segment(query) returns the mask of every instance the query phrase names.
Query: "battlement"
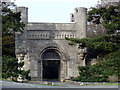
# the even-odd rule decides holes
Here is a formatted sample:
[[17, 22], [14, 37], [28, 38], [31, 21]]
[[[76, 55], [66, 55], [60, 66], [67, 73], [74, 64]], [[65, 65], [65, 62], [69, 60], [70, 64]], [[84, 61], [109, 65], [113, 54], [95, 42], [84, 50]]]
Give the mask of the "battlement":
[[87, 10], [86, 8], [82, 7], [77, 7], [73, 10], [77, 13], [79, 13], [79, 12]]
[[20, 12], [21, 12], [21, 21], [23, 21], [25, 25], [26, 23], [27, 25], [28, 19], [28, 7], [19, 6], [21, 7], [17, 7], [17, 11]]
[[[77, 7], [74, 9], [74, 13], [71, 13], [70, 16], [70, 21], [73, 22], [77, 22], [75, 23], [82, 22], [80, 21], [85, 19], [86, 21], [85, 17], [86, 19], [87, 9], [83, 7]], [[81, 17], [82, 17], [82, 18], [81, 19]]]

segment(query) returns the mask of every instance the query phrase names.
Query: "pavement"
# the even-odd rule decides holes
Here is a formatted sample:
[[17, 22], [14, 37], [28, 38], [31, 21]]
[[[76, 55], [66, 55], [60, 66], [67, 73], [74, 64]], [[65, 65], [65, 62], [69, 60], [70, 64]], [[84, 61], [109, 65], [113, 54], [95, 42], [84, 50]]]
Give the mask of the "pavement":
[[81, 85], [76, 85], [68, 83], [62, 82], [54, 82], [54, 85], [43, 85], [44, 83], [43, 84], [39, 83], [23, 83], [8, 81], [0, 81], [1, 84], [2, 82], [2, 88], [118, 88], [118, 85], [111, 85], [113, 86], [107, 85], [82, 85], [80, 86]]

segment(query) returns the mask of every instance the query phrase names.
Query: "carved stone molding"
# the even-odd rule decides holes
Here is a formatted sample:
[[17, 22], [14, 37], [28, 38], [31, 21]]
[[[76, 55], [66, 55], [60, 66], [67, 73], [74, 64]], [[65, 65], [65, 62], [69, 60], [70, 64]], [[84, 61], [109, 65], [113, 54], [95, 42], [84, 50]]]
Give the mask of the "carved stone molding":
[[75, 38], [76, 36], [76, 32], [74, 31], [65, 31], [67, 30], [63, 31], [57, 31], [53, 30], [52, 32], [52, 30], [46, 31], [47, 30], [40, 31], [42, 30], [38, 31], [34, 31], [30, 30], [32, 31], [29, 30], [27, 35], [28, 39], [65, 39], [65, 37], [71, 38]]

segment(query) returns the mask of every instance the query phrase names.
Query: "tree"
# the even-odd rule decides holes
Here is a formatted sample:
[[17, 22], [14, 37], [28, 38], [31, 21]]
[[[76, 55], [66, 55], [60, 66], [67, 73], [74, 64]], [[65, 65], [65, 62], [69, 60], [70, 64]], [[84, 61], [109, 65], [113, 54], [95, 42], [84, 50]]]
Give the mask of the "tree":
[[1, 2], [3, 3], [2, 6], [3, 4], [2, 8], [3, 6], [2, 11], [2, 62], [3, 60], [2, 69], [3, 67], [2, 72], [2, 77], [6, 79], [9, 78], [10, 78], [15, 81], [17, 81], [18, 76], [21, 75], [23, 79], [26, 78], [26, 79], [30, 79], [29, 75], [28, 75], [30, 71], [31, 70], [25, 71], [20, 68], [22, 68], [24, 64], [23, 62], [19, 63], [18, 62], [18, 61], [15, 56], [15, 32], [23, 32], [25, 25], [22, 21], [21, 23], [21, 13], [16, 11], [15, 9], [10, 9], [15, 7], [14, 3], [8, 2]]
[[[95, 9], [98, 11], [93, 10], [93, 8], [93, 7], [91, 8], [90, 9], [91, 12], [87, 13], [89, 14], [89, 18], [87, 18], [91, 21], [88, 23], [88, 37], [92, 37], [105, 34], [106, 29], [107, 28], [103, 27], [103, 25], [102, 21], [103, 21], [105, 21], [101, 19], [105, 19], [103, 17], [99, 17], [101, 18], [100, 20], [101, 22], [98, 24], [99, 23], [95, 24], [97, 23], [93, 23], [93, 19], [92, 21], [89, 19], [94, 18], [95, 19], [97, 17], [102, 15], [99, 14], [103, 14], [97, 10], [97, 9], [102, 9], [103, 7], [107, 10], [103, 10], [103, 12], [106, 12], [106, 15], [109, 19], [110, 15], [112, 18], [113, 16], [109, 14], [107, 13], [111, 13], [110, 10], [112, 11], [114, 10], [110, 9], [108, 11], [107, 7], [108, 9], [111, 5], [115, 6], [119, 4], [120, 4], [120, 1], [112, 0], [112, 3], [111, 0], [100, 0], [101, 2], [102, 3], [98, 3], [96, 6], [95, 8], [94, 6], [94, 9]], [[116, 12], [119, 13], [119, 12], [120, 11]], [[116, 16], [117, 15], [114, 16], [115, 18]], [[107, 22], [109, 23], [108, 20]], [[116, 20], [115, 22], [117, 23]], [[115, 24], [114, 21], [113, 23]], [[94, 14], [91, 14], [92, 13]], [[118, 19], [119, 21], [119, 18]]]
[[90, 52], [89, 54], [89, 51], [88, 52], [88, 55], [91, 54], [91, 53], [92, 52], [95, 52], [93, 53], [92, 54], [97, 57], [97, 56], [101, 57], [102, 56], [103, 57], [110, 53], [115, 52], [118, 50], [119, 50], [120, 44], [120, 40], [119, 42], [120, 38], [120, 37], [114, 36], [97, 36], [99, 37], [88, 38], [84, 39], [86, 38], [82, 39], [74, 39], [70, 38], [72, 39], [66, 38], [66, 39], [76, 43], [82, 43], [83, 48], [84, 47], [88, 47], [89, 50], [90, 50], [91, 49], [93, 50], [91, 51]]
[[30, 76], [28, 75], [30, 71], [31, 70], [25, 71], [21, 69], [23, 67], [24, 63], [25, 62], [22, 62], [18, 63], [18, 60], [16, 58], [9, 56], [3, 56], [2, 59], [3, 60], [2, 63], [3, 67], [2, 68], [2, 78], [6, 79], [9, 78], [13, 80], [13, 81], [17, 81], [18, 76], [21, 75], [22, 75], [23, 80], [25, 78], [30, 80]]
[[[120, 72], [119, 68], [120, 62], [120, 55], [119, 57], [120, 49], [119, 51], [112, 53], [108, 55], [110, 57], [106, 58], [106, 61], [101, 61], [101, 62], [96, 64], [92, 66], [80, 66], [79, 69], [79, 74], [80, 74], [78, 78], [77, 78], [73, 80], [78, 81], [87, 82], [85, 81], [90, 82], [107, 82], [112, 80], [109, 80], [110, 75], [111, 76], [115, 76], [114, 75], [119, 79], [120, 79], [120, 75], [119, 71]], [[114, 81], [113, 79], [112, 81]]]
[[22, 22], [21, 23], [21, 19], [20, 16], [21, 18], [21, 13], [19, 12], [14, 11], [16, 10], [12, 10], [9, 8], [10, 6], [14, 7], [15, 6], [14, 3], [2, 2], [3, 3], [2, 6], [3, 4], [2, 8], [3, 6], [2, 11], [2, 39], [3, 37], [2, 41], [3, 45], [2, 43], [2, 51], [3, 55], [6, 55], [15, 56], [15, 32], [23, 32], [25, 24]]
[[6, 35], [15, 35], [15, 32], [20, 31], [21, 33], [24, 29], [24, 25], [25, 26], [23, 22], [21, 22], [21, 17], [20, 19], [21, 13], [19, 12], [14, 12], [12, 11], [8, 8], [4, 7], [2, 10], [2, 12], [7, 13], [7, 15], [3, 15], [2, 18], [2, 33], [3, 37]]
[[90, 22], [89, 24], [88, 22], [87, 31], [87, 37], [94, 37], [98, 36], [106, 34], [105, 33], [105, 28], [100, 24], [95, 24]]
[[[79, 67], [80, 75], [77, 79], [74, 80], [81, 81], [100, 81], [104, 82], [105, 81], [109, 81], [109, 77], [113, 75], [117, 76], [119, 80], [120, 78], [119, 69], [118, 69], [120, 65], [120, 55], [119, 57], [120, 49], [120, 34], [115, 31], [120, 30], [120, 6], [119, 4], [116, 6], [111, 6], [107, 8], [105, 7], [96, 8], [92, 8], [92, 10], [88, 12], [88, 21], [92, 22], [96, 24], [102, 24], [106, 30], [106, 35], [90, 38], [78, 39], [74, 39], [66, 38], [66, 39], [76, 43], [82, 43], [82, 46], [88, 48], [88, 54], [89, 58], [93, 56], [94, 56], [99, 60], [100, 60], [98, 64], [88, 67]], [[90, 49], [92, 52], [93, 53], [89, 52]], [[89, 77], [88, 75], [89, 73]]]
[[93, 10], [89, 11], [88, 16], [88, 21], [91, 22], [98, 24], [102, 24], [107, 30], [106, 31], [107, 34], [113, 34], [117, 31], [115, 30], [120, 30], [120, 4], [116, 5], [118, 6], [112, 6], [111, 4], [111, 6], [107, 8], [105, 7], [101, 7], [97, 9], [96, 8], [92, 8], [92, 9]]

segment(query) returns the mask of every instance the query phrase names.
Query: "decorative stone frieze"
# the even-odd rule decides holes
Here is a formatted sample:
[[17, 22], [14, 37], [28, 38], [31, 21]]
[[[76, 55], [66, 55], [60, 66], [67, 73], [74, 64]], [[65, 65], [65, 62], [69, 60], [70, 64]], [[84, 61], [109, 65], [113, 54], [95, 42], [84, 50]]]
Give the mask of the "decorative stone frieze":
[[33, 30], [35, 31], [30, 31], [29, 29], [27, 36], [28, 39], [65, 39], [65, 37], [71, 38], [75, 38], [76, 36], [76, 32], [74, 31], [49, 31], [45, 30], [41, 31], [42, 30], [38, 31]]

